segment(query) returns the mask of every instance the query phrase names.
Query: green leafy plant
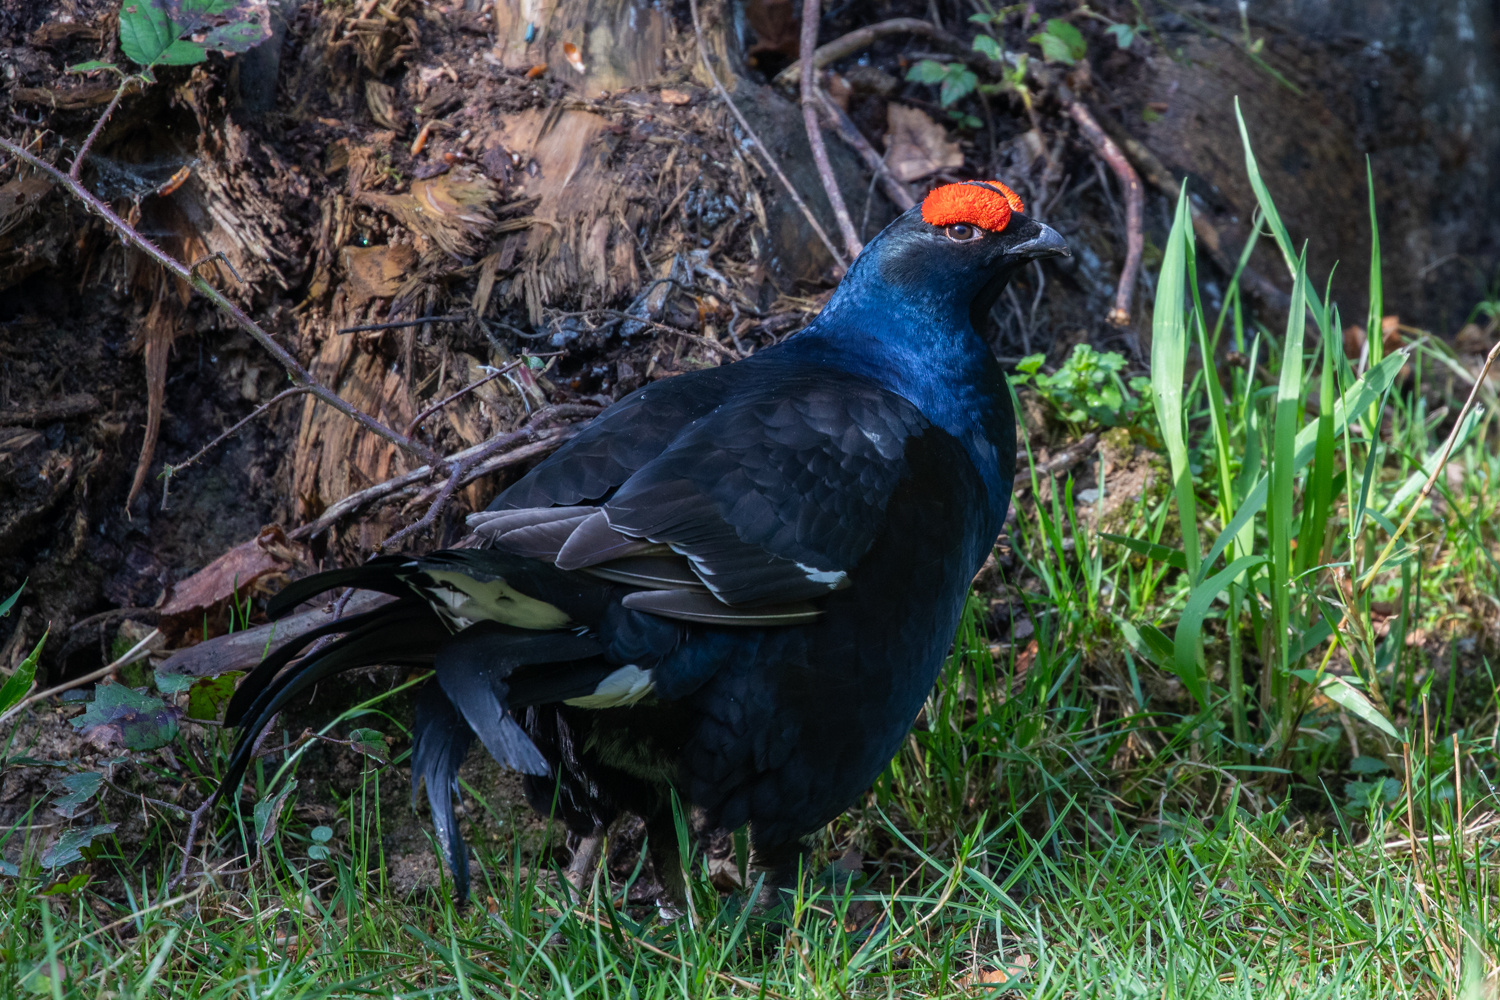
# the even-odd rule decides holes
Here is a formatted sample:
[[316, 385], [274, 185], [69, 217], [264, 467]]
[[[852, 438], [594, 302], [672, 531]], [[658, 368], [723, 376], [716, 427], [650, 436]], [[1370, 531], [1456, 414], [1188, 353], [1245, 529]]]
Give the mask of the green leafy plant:
[[[270, 34], [266, 4], [254, 0], [127, 0], [119, 14], [120, 48], [126, 57], [143, 69], [139, 77], [148, 83], [153, 79], [151, 71], [155, 66], [196, 64], [205, 61], [210, 50], [230, 54], [244, 52], [265, 40]], [[107, 69], [125, 75], [114, 63], [93, 60], [68, 67], [70, 72], [84, 73]]]
[[973, 93], [978, 85], [977, 75], [961, 63], [942, 63], [925, 58], [913, 64], [907, 72], [907, 81], [939, 86], [939, 103], [946, 108]]
[[178, 733], [181, 710], [123, 684], [100, 684], [95, 689], [95, 695], [84, 714], [71, 721], [73, 726], [97, 745], [116, 745], [128, 750], [146, 750], [157, 749], [170, 743]]
[[1027, 40], [1041, 48], [1045, 61], [1049, 63], [1058, 62], [1072, 66], [1085, 56], [1087, 47], [1083, 36], [1076, 27], [1064, 20], [1057, 18], [1052, 18], [1047, 21], [1042, 31], [1032, 36]]
[[1138, 375], [1126, 381], [1120, 374], [1127, 366], [1126, 358], [1116, 352], [1098, 352], [1088, 344], [1078, 344], [1057, 373], [1047, 374], [1039, 371], [1046, 356], [1038, 354], [1023, 358], [1017, 365], [1017, 373], [1012, 380], [1016, 385], [1033, 384], [1040, 396], [1055, 408], [1061, 418], [1076, 431], [1090, 422], [1110, 428], [1135, 424], [1150, 405], [1150, 381]]

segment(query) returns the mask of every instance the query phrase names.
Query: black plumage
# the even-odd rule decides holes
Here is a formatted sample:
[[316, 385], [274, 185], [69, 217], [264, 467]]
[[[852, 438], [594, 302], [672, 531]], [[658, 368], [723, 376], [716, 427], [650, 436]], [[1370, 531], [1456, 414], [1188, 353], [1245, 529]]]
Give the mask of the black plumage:
[[[894, 755], [941, 668], [971, 581], [1002, 527], [1014, 472], [1015, 423], [1005, 379], [976, 327], [1016, 266], [1067, 250], [1055, 233], [1007, 207], [997, 229], [908, 212], [866, 247], [820, 316], [806, 330], [743, 361], [651, 384], [620, 401], [469, 521], [483, 546], [410, 557], [388, 556], [293, 583], [272, 602], [273, 617], [330, 588], [353, 586], [392, 594], [397, 601], [289, 641], [246, 678], [229, 706], [228, 721], [242, 730], [224, 785], [238, 789], [255, 737], [280, 709], [335, 672], [376, 663], [431, 667], [434, 676], [418, 695], [412, 781], [426, 786], [436, 828], [461, 894], [467, 889], [467, 863], [453, 813], [456, 773], [475, 736], [496, 759], [523, 772], [530, 801], [584, 836], [626, 810], [643, 816], [656, 848], [669, 848], [672, 792], [722, 828], [749, 826], [758, 861], [783, 885], [794, 876], [803, 839], [848, 807]], [[960, 204], [1003, 195], [982, 187]], [[306, 656], [316, 638], [343, 635]]]

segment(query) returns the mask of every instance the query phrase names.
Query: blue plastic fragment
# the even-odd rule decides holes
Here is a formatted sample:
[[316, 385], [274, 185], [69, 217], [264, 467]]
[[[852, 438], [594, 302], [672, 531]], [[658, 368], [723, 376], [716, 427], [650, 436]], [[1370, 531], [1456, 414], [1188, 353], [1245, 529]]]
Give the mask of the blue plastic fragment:
[[535, 39], [536, 33], [536, 27], [534, 23], [528, 22], [525, 34], [525, 41], [528, 45]]

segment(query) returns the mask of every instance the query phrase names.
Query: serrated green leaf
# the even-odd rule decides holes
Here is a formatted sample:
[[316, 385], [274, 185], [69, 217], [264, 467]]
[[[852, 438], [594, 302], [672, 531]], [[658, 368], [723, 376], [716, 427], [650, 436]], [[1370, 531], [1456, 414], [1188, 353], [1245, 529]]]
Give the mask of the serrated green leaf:
[[376, 729], [356, 729], [350, 732], [350, 739], [353, 749], [360, 754], [371, 757], [381, 763], [387, 763], [389, 759], [389, 749], [386, 737]]
[[58, 783], [67, 792], [54, 801], [53, 808], [59, 815], [72, 819], [80, 809], [97, 795], [103, 785], [103, 774], [98, 772], [85, 772], [66, 776]]
[[210, 720], [217, 720], [225, 703], [233, 696], [237, 680], [242, 674], [237, 671], [231, 671], [216, 677], [199, 679], [191, 687], [188, 700], [187, 711], [188, 718]]
[[205, 61], [207, 57], [207, 51], [201, 44], [185, 39], [180, 39], [173, 42], [158, 59], [158, 63], [162, 65], [190, 65]]
[[152, 66], [167, 51], [177, 37], [164, 0], [127, 0], [119, 14], [121, 49], [128, 58], [143, 66]]
[[72, 724], [92, 742], [101, 747], [116, 745], [135, 751], [156, 749], [170, 743], [178, 733], [178, 720], [182, 714], [176, 707], [166, 705], [160, 700], [122, 684], [100, 684], [95, 689], [95, 695], [84, 714], [72, 720]]
[[174, 695], [190, 689], [199, 679], [188, 675], [178, 674], [164, 674], [159, 669], [154, 672], [154, 679], [157, 690], [164, 694]]
[[927, 59], [917, 61], [908, 70], [906, 78], [909, 82], [929, 84], [937, 84], [942, 82], [946, 76], [948, 69], [944, 64]]
[[50, 629], [41, 638], [28, 656], [22, 661], [0, 689], [0, 713], [7, 711], [23, 700], [30, 691], [34, 681], [38, 660], [47, 639], [50, 634]]
[[82, 851], [96, 840], [110, 835], [115, 831], [117, 824], [110, 823], [65, 831], [56, 843], [43, 852], [40, 859], [41, 866], [50, 871], [83, 859]]
[[995, 38], [987, 34], [980, 34], [973, 39], [972, 47], [976, 51], [995, 61], [1003, 61], [1003, 51]]
[[1061, 62], [1072, 66], [1086, 54], [1086, 42], [1076, 27], [1064, 20], [1053, 18], [1048, 21], [1043, 31], [1033, 36], [1028, 40], [1040, 47], [1046, 62]]
[[209, 31], [204, 38], [203, 46], [208, 49], [232, 53], [243, 52], [263, 42], [269, 33], [260, 25], [248, 22], [236, 22], [217, 27]]
[[971, 70], [955, 64], [946, 75], [940, 87], [940, 105], [946, 107], [963, 99], [973, 92], [978, 83], [977, 75]]

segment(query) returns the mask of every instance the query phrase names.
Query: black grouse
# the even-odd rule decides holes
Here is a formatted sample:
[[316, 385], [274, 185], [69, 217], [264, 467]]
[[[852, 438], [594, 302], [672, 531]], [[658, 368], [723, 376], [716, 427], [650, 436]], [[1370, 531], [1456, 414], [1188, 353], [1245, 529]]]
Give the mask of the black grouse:
[[[1015, 422], [1007, 381], [980, 331], [1010, 276], [1029, 261], [1070, 252], [1056, 231], [1025, 216], [1019, 198], [998, 181], [943, 185], [881, 232], [860, 254], [821, 313], [802, 331], [737, 363], [657, 381], [623, 398], [468, 521], [483, 545], [413, 556], [394, 555], [295, 581], [270, 602], [273, 618], [324, 591], [346, 586], [393, 594], [397, 601], [293, 638], [244, 679], [227, 711], [240, 736], [221, 790], [237, 792], [258, 735], [282, 708], [340, 671], [380, 664], [433, 668], [415, 706], [413, 792], [424, 781], [437, 834], [461, 897], [467, 894], [467, 856], [452, 809], [458, 770], [475, 736], [496, 760], [523, 773], [532, 806], [559, 816], [577, 836], [593, 835], [623, 811], [642, 816], [659, 859], [674, 853], [672, 792], [718, 829], [749, 828], [755, 858], [776, 886], [794, 882], [805, 838], [836, 817], [867, 788], [896, 753], [939, 674], [974, 577], [1002, 528], [1014, 476]], [[302, 656], [321, 635], [342, 636]]]

